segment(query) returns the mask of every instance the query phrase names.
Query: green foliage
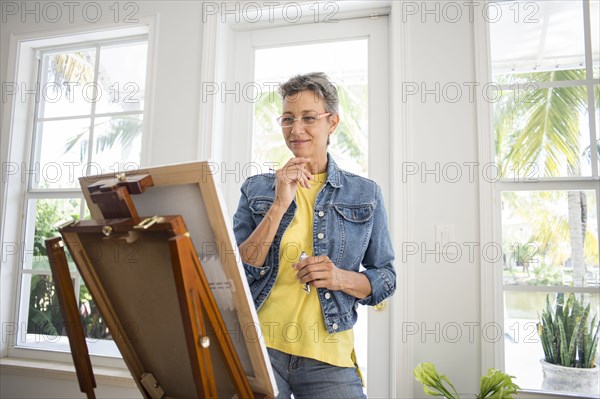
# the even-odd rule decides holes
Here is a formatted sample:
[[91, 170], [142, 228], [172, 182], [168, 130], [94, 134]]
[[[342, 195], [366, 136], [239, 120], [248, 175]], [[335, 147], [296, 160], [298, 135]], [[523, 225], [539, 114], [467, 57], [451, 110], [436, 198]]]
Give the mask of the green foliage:
[[476, 397], [476, 399], [508, 399], [512, 398], [519, 388], [520, 387], [512, 382], [513, 377], [506, 374], [497, 369], [489, 368], [487, 375], [481, 377], [480, 384], [480, 393]]
[[[53, 282], [49, 275], [32, 275], [31, 280], [31, 286], [28, 323], [28, 333], [52, 336], [65, 335], [64, 322]], [[34, 243], [34, 256], [43, 259], [44, 268], [48, 267], [46, 257], [45, 240], [57, 236], [57, 231], [54, 225], [64, 218], [79, 219], [79, 199], [71, 199], [64, 203], [64, 210], [59, 210], [59, 201], [53, 200], [38, 200], [36, 206], [36, 219]], [[106, 339], [111, 338], [106, 325], [86, 288], [83, 284], [80, 291], [80, 316], [87, 338]], [[67, 251], [68, 259], [71, 260], [70, 256]]]
[[34, 239], [34, 257], [46, 256], [45, 241], [58, 235], [55, 225], [62, 220], [66, 220], [70, 219], [79, 220], [79, 199], [70, 199], [68, 205], [64, 204], [68, 209], [60, 212], [57, 200], [38, 200], [36, 204], [36, 217]]
[[[532, 84], [533, 90], [528, 90], [524, 93], [511, 93], [503, 96], [495, 108], [495, 122], [497, 137], [497, 153], [504, 176], [510, 176], [510, 169], [519, 164], [522, 174], [527, 175], [532, 172], [538, 174], [532, 168], [539, 167], [541, 173], [546, 176], [556, 176], [566, 172], [571, 176], [579, 174], [581, 152], [580, 141], [579, 113], [587, 108], [587, 95], [586, 88], [582, 86], [558, 87], [541, 89]], [[584, 69], [515, 74], [511, 75], [512, 79], [525, 82], [584, 80], [586, 72]], [[567, 165], [567, 171], [561, 168]]]
[[365, 151], [368, 145], [368, 126], [362, 126], [360, 122], [365, 122], [363, 117], [364, 109], [364, 104], [367, 104], [368, 90], [367, 85], [358, 85], [356, 86], [338, 86], [338, 95], [340, 108], [343, 112], [338, 128], [332, 138], [332, 146], [341, 154], [343, 154], [352, 159], [359, 165], [361, 170], [367, 170], [367, 151]]
[[95, 60], [93, 55], [86, 52], [80, 51], [81, 52], [65, 53], [56, 55], [51, 57], [49, 61], [51, 65], [48, 69], [48, 81], [55, 83], [55, 86], [62, 86], [66, 95], [71, 86], [64, 83], [68, 82], [72, 83], [76, 82], [82, 85], [93, 81]]
[[[444, 375], [439, 374], [432, 363], [427, 362], [418, 364], [414, 370], [414, 375], [415, 379], [424, 385], [424, 392], [429, 395], [434, 396], [442, 396], [448, 399], [460, 399], [460, 397], [449, 379]], [[480, 391], [475, 399], [513, 399], [519, 388], [520, 387], [512, 382], [512, 377], [496, 369], [491, 368], [486, 375], [481, 377], [480, 384]], [[451, 388], [453, 393], [450, 392], [447, 386]]]
[[31, 279], [31, 288], [29, 310], [28, 333], [56, 336], [61, 334], [64, 324], [53, 282], [51, 281], [50, 276], [44, 275], [34, 275]]
[[590, 303], [583, 308], [583, 297], [580, 301], [574, 294], [570, 294], [565, 304], [564, 293], [558, 293], [553, 308], [550, 304], [549, 294], [546, 298], [546, 308], [542, 313], [538, 327], [538, 332], [541, 339], [546, 361], [550, 363], [567, 367], [588, 368], [593, 368], [598, 346], [600, 324], [597, 320], [598, 314], [594, 315], [592, 320], [588, 325], [588, 319], [590, 311]]
[[[586, 78], [586, 69], [575, 69], [513, 74], [499, 77], [498, 82], [503, 83], [519, 82], [534, 90], [525, 89], [525, 93], [517, 91], [509, 91], [503, 95], [494, 108], [497, 159], [501, 166], [502, 176], [507, 177], [515, 175], [521, 178], [555, 177], [562, 176], [579, 176], [583, 170], [582, 161], [591, 163], [591, 150], [597, 150], [600, 155], [600, 147], [595, 143], [584, 149], [586, 143], [581, 141], [582, 129], [580, 125], [581, 115], [595, 110], [588, 110], [587, 88], [581, 85], [559, 87], [541, 88], [533, 82], [581, 81]], [[564, 230], [567, 225], [570, 236], [582, 229], [584, 243], [572, 243], [570, 257], [574, 259], [592, 259], [592, 264], [597, 263], [592, 255], [598, 248], [586, 243], [593, 241], [594, 237], [588, 238], [587, 220], [585, 218], [585, 204], [577, 202], [575, 196], [568, 196], [569, 210], [579, 205], [583, 218], [570, 220], [568, 216], [548, 213], [547, 217], [530, 226], [539, 226], [533, 239], [541, 244], [542, 253], [549, 238]], [[578, 262], [573, 265], [574, 276], [585, 276], [585, 263]], [[560, 241], [554, 240], [548, 250], [559, 256]], [[594, 92], [596, 99], [600, 98], [600, 90], [596, 85]], [[522, 209], [527, 212], [535, 213], [536, 206]], [[584, 286], [586, 281], [575, 281], [576, 285]]]
[[[421, 363], [416, 366], [414, 370], [414, 376], [416, 380], [424, 385], [424, 392], [429, 395], [434, 396], [443, 396], [448, 399], [461, 399], [453, 385], [445, 375], [440, 375], [433, 364], [429, 362], [425, 363]], [[453, 395], [446, 386], [447, 385], [452, 388]]]
[[554, 286], [563, 284], [562, 272], [553, 266], [542, 263], [533, 269], [533, 278], [527, 280], [527, 285], [550, 286]]
[[80, 316], [85, 335], [88, 337], [98, 339], [112, 339], [108, 329], [108, 327], [102, 316], [96, 306], [90, 293], [85, 285], [82, 285], [80, 291]]
[[60, 220], [60, 215], [58, 211], [57, 203], [54, 201], [47, 201], [41, 200], [37, 202], [36, 209], [36, 217], [34, 241], [34, 256], [46, 256], [45, 241], [56, 236], [56, 229], [52, 226]]

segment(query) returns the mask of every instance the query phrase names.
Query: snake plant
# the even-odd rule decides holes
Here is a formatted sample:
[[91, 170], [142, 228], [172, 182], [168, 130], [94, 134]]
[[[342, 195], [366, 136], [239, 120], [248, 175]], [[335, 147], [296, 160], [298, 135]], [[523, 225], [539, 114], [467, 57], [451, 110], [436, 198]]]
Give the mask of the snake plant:
[[542, 312], [538, 325], [538, 332], [541, 339], [546, 361], [550, 363], [567, 367], [590, 368], [594, 366], [598, 345], [600, 325], [597, 313], [593, 316], [592, 321], [588, 323], [590, 312], [590, 303], [584, 309], [582, 301], [573, 294], [568, 295], [566, 303], [564, 293], [558, 293], [553, 307], [548, 294], [546, 298], [546, 309]]

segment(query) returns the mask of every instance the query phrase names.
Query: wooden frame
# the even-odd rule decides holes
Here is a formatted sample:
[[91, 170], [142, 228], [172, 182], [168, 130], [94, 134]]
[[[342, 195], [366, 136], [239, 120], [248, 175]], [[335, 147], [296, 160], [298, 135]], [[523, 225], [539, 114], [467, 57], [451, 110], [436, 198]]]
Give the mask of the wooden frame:
[[[220, 314], [182, 218], [177, 216], [159, 218], [150, 226], [146, 226], [142, 218], [84, 221], [59, 229], [106, 323], [144, 398], [184, 398], [249, 397], [254, 396]], [[80, 380], [89, 373], [76, 363]], [[78, 348], [71, 342], [73, 353]], [[91, 397], [88, 383], [87, 394]]]
[[196, 251], [229, 336], [234, 347], [253, 392], [272, 397], [276, 396], [277, 392], [274, 376], [260, 330], [257, 313], [254, 307], [229, 218], [225, 209], [221, 194], [215, 182], [211, 165], [208, 161], [149, 168], [126, 172], [118, 176], [111, 174], [80, 178], [80, 184], [93, 219], [100, 220], [105, 218], [101, 209], [92, 199], [92, 193], [98, 188], [93, 185], [101, 180], [123, 181], [137, 176], [150, 175], [154, 184], [143, 188], [143, 194], [131, 195], [131, 200], [140, 215], [147, 217], [158, 215], [181, 215], [187, 226], [192, 244]]
[[81, 392], [85, 393], [88, 399], [95, 399], [94, 389], [96, 385], [88, 350], [76, 300], [75, 294], [67, 259], [64, 249], [64, 244], [60, 237], [56, 237], [45, 241], [46, 249], [59, 303], [71, 349], [71, 353], [77, 374], [78, 381]]

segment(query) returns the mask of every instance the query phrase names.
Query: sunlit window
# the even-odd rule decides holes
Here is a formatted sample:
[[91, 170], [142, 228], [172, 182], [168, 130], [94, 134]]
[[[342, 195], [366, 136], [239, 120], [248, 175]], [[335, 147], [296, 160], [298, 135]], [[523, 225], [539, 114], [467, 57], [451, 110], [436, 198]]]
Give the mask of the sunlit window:
[[[89, 214], [79, 187], [79, 177], [104, 173], [112, 173], [139, 168], [144, 109], [147, 39], [138, 37], [59, 48], [39, 49], [38, 75], [30, 161], [26, 175], [24, 246], [20, 281], [19, 324], [26, 327], [26, 334], [16, 341], [17, 346], [69, 351], [65, 327], [60, 310], [43, 240], [59, 235], [57, 229], [64, 222], [89, 218]], [[105, 322], [95, 305], [72, 260], [68, 259], [81, 318], [91, 353], [119, 355]]]
[[503, 251], [504, 341], [506, 372], [515, 376], [520, 388], [595, 396], [599, 395], [598, 351], [594, 344], [600, 316], [599, 239], [599, 171], [600, 145], [598, 130], [600, 89], [598, 27], [599, 3], [595, 1], [514, 1], [498, 3], [508, 17], [490, 25], [492, 76], [500, 92], [493, 103], [496, 158], [503, 177], [496, 185]]

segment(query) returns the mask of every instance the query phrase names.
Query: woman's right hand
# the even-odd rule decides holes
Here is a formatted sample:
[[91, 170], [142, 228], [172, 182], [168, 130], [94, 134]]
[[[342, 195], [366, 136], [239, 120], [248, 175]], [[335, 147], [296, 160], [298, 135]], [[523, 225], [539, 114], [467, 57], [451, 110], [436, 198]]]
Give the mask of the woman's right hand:
[[276, 179], [275, 202], [279, 205], [283, 207], [283, 209], [287, 209], [295, 197], [298, 184], [306, 188], [310, 188], [310, 181], [313, 177], [308, 168], [309, 158], [295, 157], [297, 158], [292, 158], [281, 168], [276, 171]]

